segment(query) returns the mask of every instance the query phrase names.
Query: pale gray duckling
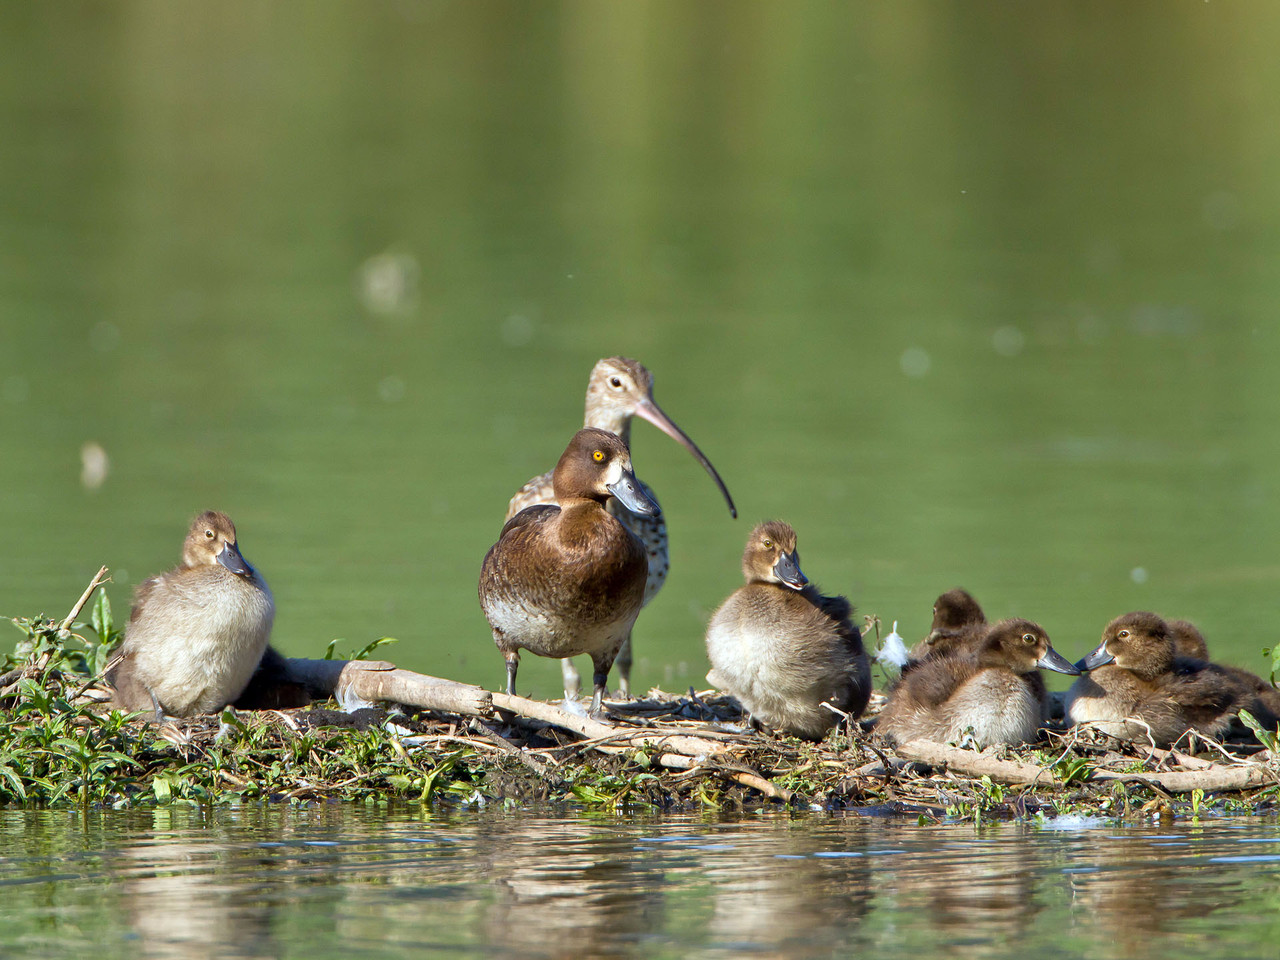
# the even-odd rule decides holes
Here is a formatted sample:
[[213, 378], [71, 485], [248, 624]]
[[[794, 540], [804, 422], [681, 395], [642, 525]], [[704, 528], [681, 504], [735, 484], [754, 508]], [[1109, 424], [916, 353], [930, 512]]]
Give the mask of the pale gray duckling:
[[851, 621], [852, 606], [844, 596], [823, 596], [800, 570], [795, 530], [784, 522], [772, 521], [758, 525], [749, 535], [741, 566], [747, 583], [734, 592], [712, 616], [705, 636], [711, 668], [707, 681], [737, 698], [755, 723], [789, 734], [815, 740], [822, 738], [841, 719], [839, 714], [822, 705], [826, 702], [854, 718], [864, 713], [871, 691], [870, 662], [864, 651], [859, 630]]
[[513, 695], [521, 648], [541, 656], [563, 658], [588, 653], [593, 661], [594, 689], [590, 712], [599, 715], [608, 673], [641, 608], [649, 569], [643, 545], [604, 507], [611, 497], [617, 497], [630, 512], [641, 515], [657, 515], [658, 505], [646, 496], [632, 469], [629, 451], [618, 435], [599, 429], [584, 429], [574, 435], [553, 473], [556, 504], [531, 505], [508, 520], [483, 562], [478, 588], [480, 602], [496, 644], [507, 662], [507, 692]]
[[1037, 672], [1040, 667], [1075, 676], [1079, 671], [1054, 650], [1043, 627], [1024, 619], [1007, 619], [987, 627], [980, 643], [971, 649], [962, 648], [950, 654], [924, 660], [909, 673], [905, 673], [876, 722], [876, 731], [898, 744], [919, 738], [939, 743], [960, 742], [969, 734], [980, 747], [1001, 743], [1031, 742], [1044, 722], [1048, 707], [1044, 685]]
[[138, 585], [123, 643], [106, 667], [105, 678], [115, 690], [114, 704], [128, 711], [153, 709], [158, 719], [164, 715], [182, 717], [218, 711], [239, 698], [266, 652], [275, 612], [272, 594], [262, 576], [242, 557], [232, 521], [223, 512], [207, 511], [194, 519], [184, 543], [181, 565]]

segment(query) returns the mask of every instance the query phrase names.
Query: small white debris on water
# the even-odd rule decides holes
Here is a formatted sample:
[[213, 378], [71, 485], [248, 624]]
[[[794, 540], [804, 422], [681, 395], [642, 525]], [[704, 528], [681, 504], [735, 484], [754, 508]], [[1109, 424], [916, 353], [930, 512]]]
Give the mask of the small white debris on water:
[[900, 366], [905, 375], [913, 379], [920, 379], [927, 375], [931, 368], [931, 358], [927, 351], [919, 347], [910, 347], [903, 352], [900, 359]]
[[876, 660], [883, 665], [896, 667], [899, 671], [907, 662], [909, 657], [907, 648], [903, 639], [897, 632], [898, 622], [894, 621], [892, 630], [884, 639], [876, 656]]
[[1148, 571], [1143, 567], [1139, 566], [1134, 568], [1130, 574], [1132, 581], [1137, 584], [1143, 584], [1147, 582], [1149, 577]]
[[1076, 814], [1069, 814], [1042, 820], [1039, 825], [1042, 829], [1058, 831], [1075, 831], [1099, 828], [1108, 825], [1109, 821], [1103, 818]]
[[84, 443], [80, 452], [82, 466], [81, 477], [82, 486], [87, 490], [94, 491], [102, 486], [109, 472], [110, 466], [109, 458], [104, 448], [94, 440]]
[[1007, 325], [996, 330], [992, 337], [992, 344], [995, 351], [999, 354], [1006, 357], [1014, 357], [1021, 353], [1025, 347], [1026, 337], [1017, 326]]

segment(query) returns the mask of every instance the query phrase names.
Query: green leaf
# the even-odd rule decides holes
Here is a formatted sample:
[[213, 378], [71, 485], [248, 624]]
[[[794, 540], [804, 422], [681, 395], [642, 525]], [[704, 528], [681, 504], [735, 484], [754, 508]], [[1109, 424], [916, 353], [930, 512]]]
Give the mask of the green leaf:
[[166, 777], [157, 776], [152, 781], [152, 790], [158, 802], [163, 803], [170, 802], [172, 795], [172, 786]]
[[114, 632], [114, 626], [110, 602], [105, 589], [100, 589], [93, 607], [91, 615], [92, 626], [99, 639], [100, 643], [106, 643]]
[[367, 660], [371, 654], [381, 646], [385, 644], [393, 644], [399, 642], [397, 638], [389, 637], [384, 636], [371, 641], [353, 655], [352, 660]]
[[1277, 753], [1280, 746], [1280, 734], [1276, 731], [1270, 731], [1262, 727], [1255, 717], [1247, 710], [1241, 709], [1238, 714], [1241, 720], [1254, 734], [1257, 740], [1271, 753]]

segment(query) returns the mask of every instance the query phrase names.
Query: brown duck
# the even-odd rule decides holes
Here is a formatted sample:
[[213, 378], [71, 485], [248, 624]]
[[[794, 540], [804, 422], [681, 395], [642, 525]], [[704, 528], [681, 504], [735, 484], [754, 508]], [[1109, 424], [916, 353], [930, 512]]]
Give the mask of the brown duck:
[[[683, 445], [707, 471], [722, 493], [733, 517], [738, 516], [733, 501], [718, 473], [696, 445], [662, 410], [653, 399], [653, 374], [638, 361], [621, 357], [610, 357], [599, 360], [592, 370], [586, 393], [584, 427], [602, 429], [616, 434], [629, 449], [631, 421], [636, 415], [648, 421]], [[663, 586], [669, 570], [668, 536], [665, 520], [660, 514], [637, 514], [628, 510], [617, 500], [611, 500], [607, 508], [643, 543], [647, 556], [648, 572], [642, 604], [647, 604]], [[549, 471], [529, 481], [510, 500], [506, 516], [507, 521], [531, 505], [554, 503], [553, 473]], [[630, 694], [631, 642], [628, 634], [616, 659], [621, 693], [626, 696]], [[566, 696], [577, 696], [581, 679], [572, 661], [567, 659], [562, 664]], [[643, 492], [656, 504], [657, 500], [649, 488], [642, 485]]]
[[1277, 722], [1273, 690], [1259, 678], [1245, 671], [1178, 654], [1179, 644], [1166, 621], [1152, 612], [1131, 612], [1115, 619], [1105, 627], [1100, 645], [1076, 665], [1086, 673], [1067, 692], [1067, 715], [1072, 723], [1090, 723], [1115, 738], [1167, 747], [1190, 731], [1217, 738], [1228, 732], [1239, 709], [1246, 708], [1265, 726], [1274, 728]]
[[508, 521], [483, 561], [478, 591], [480, 603], [507, 665], [507, 692], [513, 695], [521, 648], [541, 656], [563, 658], [587, 653], [592, 658], [594, 678], [591, 714], [599, 714], [609, 671], [641, 608], [648, 570], [644, 546], [604, 506], [614, 496], [631, 512], [641, 516], [657, 515], [659, 507], [646, 494], [633, 473], [628, 448], [615, 433], [593, 428], [576, 433], [552, 473], [556, 503], [527, 507]]
[[903, 677], [876, 722], [876, 730], [892, 741], [903, 743], [916, 738], [942, 743], [961, 741], [970, 731], [974, 740], [983, 747], [999, 743], [1018, 743], [1032, 741], [1047, 715], [1046, 690], [1036, 671], [1041, 667], [1074, 676], [1079, 671], [1054, 650], [1046, 633], [1039, 625], [1024, 619], [1009, 619], [987, 626], [977, 647], [928, 658]]
[[823, 704], [827, 703], [856, 718], [864, 712], [871, 692], [870, 665], [857, 627], [851, 622], [852, 605], [842, 596], [823, 596], [800, 570], [795, 530], [786, 523], [774, 521], [758, 525], [750, 534], [741, 564], [747, 584], [734, 592], [712, 616], [705, 638], [712, 668], [707, 681], [737, 698], [756, 724], [810, 739], [821, 739], [841, 718]]
[[245, 560], [238, 547], [235, 526], [225, 514], [208, 510], [193, 521], [184, 543], [181, 566], [139, 584], [124, 641], [108, 665], [104, 676], [114, 689], [116, 706], [132, 711], [153, 709], [158, 719], [165, 714], [182, 717], [219, 711], [241, 695], [266, 651], [274, 616], [274, 599], [262, 575]]
[[903, 672], [909, 671], [928, 658], [945, 655], [957, 650], [975, 648], [984, 635], [987, 621], [984, 611], [973, 596], [965, 589], [957, 587], [942, 594], [934, 602], [931, 629], [928, 635], [911, 649], [909, 662], [904, 666]]

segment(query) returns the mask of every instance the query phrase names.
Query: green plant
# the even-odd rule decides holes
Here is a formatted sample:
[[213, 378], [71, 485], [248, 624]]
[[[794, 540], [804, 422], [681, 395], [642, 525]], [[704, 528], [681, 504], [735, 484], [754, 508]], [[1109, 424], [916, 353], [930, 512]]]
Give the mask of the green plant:
[[336, 652], [336, 648], [339, 643], [346, 642], [341, 638], [335, 638], [328, 643], [323, 659], [328, 660], [338, 659], [351, 660], [367, 660], [373, 652], [383, 645], [397, 643], [399, 639], [385, 636], [371, 641], [357, 651], [345, 657], [339, 656]]
[[1249, 711], [1241, 709], [1238, 714], [1241, 720], [1254, 734], [1257, 740], [1273, 755], [1280, 753], [1280, 730], [1269, 730], [1263, 727]]

